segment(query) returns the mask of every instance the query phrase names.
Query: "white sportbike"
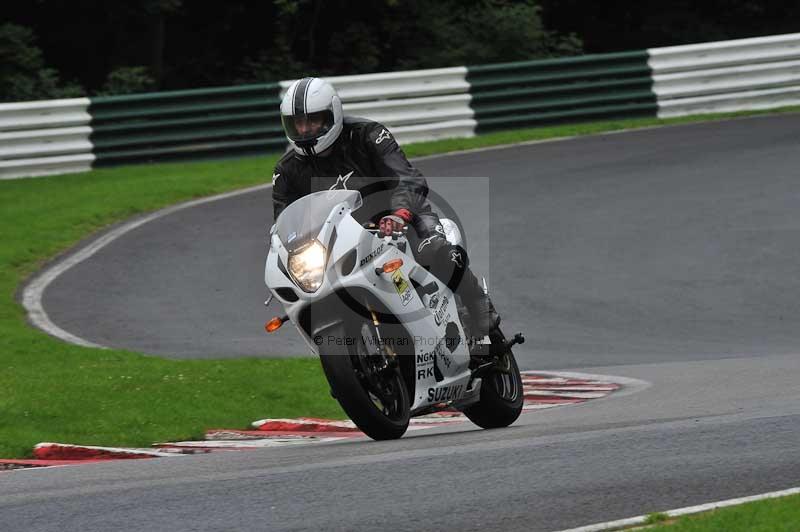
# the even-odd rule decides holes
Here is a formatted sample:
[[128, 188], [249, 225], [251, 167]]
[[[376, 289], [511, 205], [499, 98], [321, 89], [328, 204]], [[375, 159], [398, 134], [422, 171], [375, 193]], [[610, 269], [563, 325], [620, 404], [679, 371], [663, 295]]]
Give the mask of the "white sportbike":
[[[399, 438], [406, 432], [411, 417], [449, 408], [461, 410], [471, 421], [484, 428], [507, 427], [519, 417], [524, 402], [521, 376], [510, 347], [525, 340], [520, 333], [508, 342], [503, 338], [472, 340], [462, 324], [453, 292], [406, 252], [407, 240], [404, 232], [381, 237], [376, 230], [363, 227], [351, 214], [362, 205], [359, 191], [333, 190], [313, 193], [295, 201], [284, 210], [270, 231], [270, 245], [265, 268], [265, 281], [272, 294], [282, 303], [286, 313], [267, 322], [267, 331], [272, 332], [290, 319], [312, 351], [319, 356], [333, 395], [357, 426], [375, 440]], [[455, 223], [441, 220], [450, 243], [461, 245], [461, 235]]]

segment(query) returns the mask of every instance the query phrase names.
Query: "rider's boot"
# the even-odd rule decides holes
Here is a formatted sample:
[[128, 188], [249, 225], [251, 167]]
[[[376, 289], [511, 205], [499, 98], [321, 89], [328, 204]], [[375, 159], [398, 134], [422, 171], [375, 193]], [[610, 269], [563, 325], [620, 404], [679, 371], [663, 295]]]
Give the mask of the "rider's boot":
[[495, 335], [501, 319], [488, 295], [480, 284], [477, 278], [470, 269], [466, 268], [456, 292], [467, 309], [470, 319], [470, 332], [475, 339]]

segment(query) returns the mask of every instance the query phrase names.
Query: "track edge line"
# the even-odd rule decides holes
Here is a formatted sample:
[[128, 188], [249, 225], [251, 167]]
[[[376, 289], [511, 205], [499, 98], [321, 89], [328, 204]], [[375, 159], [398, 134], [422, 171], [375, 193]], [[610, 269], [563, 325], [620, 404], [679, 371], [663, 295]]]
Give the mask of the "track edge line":
[[[734, 506], [764, 500], [783, 497], [800, 494], [800, 487], [796, 487], [783, 490], [703, 504], [699, 505], [681, 508], [662, 512], [670, 517], [678, 517], [700, 513], [722, 508]], [[646, 524], [648, 515], [641, 515], [635, 517], [583, 526], [582, 527], [560, 530], [556, 532], [608, 532], [623, 529], [627, 527]]]
[[43, 307], [42, 300], [44, 292], [50, 284], [66, 271], [86, 260], [108, 245], [124, 235], [152, 221], [185, 209], [254, 192], [272, 187], [272, 182], [185, 202], [158, 210], [147, 215], [130, 220], [102, 235], [85, 246], [73, 251], [34, 275], [24, 286], [21, 293], [21, 302], [26, 311], [29, 323], [50, 335], [68, 343], [84, 347], [106, 349], [110, 347], [81, 338], [61, 328], [52, 321]]

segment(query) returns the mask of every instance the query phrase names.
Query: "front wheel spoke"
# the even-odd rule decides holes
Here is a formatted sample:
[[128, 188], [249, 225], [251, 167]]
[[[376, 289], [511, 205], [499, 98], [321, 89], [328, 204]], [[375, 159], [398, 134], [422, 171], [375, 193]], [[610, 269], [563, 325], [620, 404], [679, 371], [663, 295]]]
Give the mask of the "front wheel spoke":
[[375, 395], [370, 393], [370, 398], [372, 402], [379, 410], [383, 411], [385, 408], [382, 402], [379, 397], [375, 396]]
[[384, 397], [370, 393], [370, 397], [374, 405], [385, 415], [390, 416], [393, 414], [393, 410], [394, 400], [388, 400]]

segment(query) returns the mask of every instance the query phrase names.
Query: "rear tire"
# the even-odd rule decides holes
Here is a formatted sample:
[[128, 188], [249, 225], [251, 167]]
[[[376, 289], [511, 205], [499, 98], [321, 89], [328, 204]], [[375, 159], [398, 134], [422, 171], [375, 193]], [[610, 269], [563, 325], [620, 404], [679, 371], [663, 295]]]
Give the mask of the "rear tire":
[[509, 362], [509, 370], [505, 372], [494, 370], [487, 374], [481, 381], [480, 399], [478, 403], [463, 410], [464, 414], [475, 424], [484, 429], [507, 427], [517, 420], [522, 411], [524, 400], [523, 385], [520, 372], [514, 357], [510, 350], [505, 355]]
[[407, 430], [410, 417], [410, 408], [408, 390], [399, 369], [388, 369], [378, 372], [374, 372], [375, 348], [378, 344], [365, 339], [369, 326], [368, 321], [352, 325], [339, 324], [326, 331], [326, 335], [344, 339], [353, 339], [355, 342], [346, 342], [346, 352], [331, 352], [325, 353], [326, 349], [320, 346], [320, 357], [323, 369], [334, 395], [348, 416], [365, 434], [376, 440], [399, 439]]

